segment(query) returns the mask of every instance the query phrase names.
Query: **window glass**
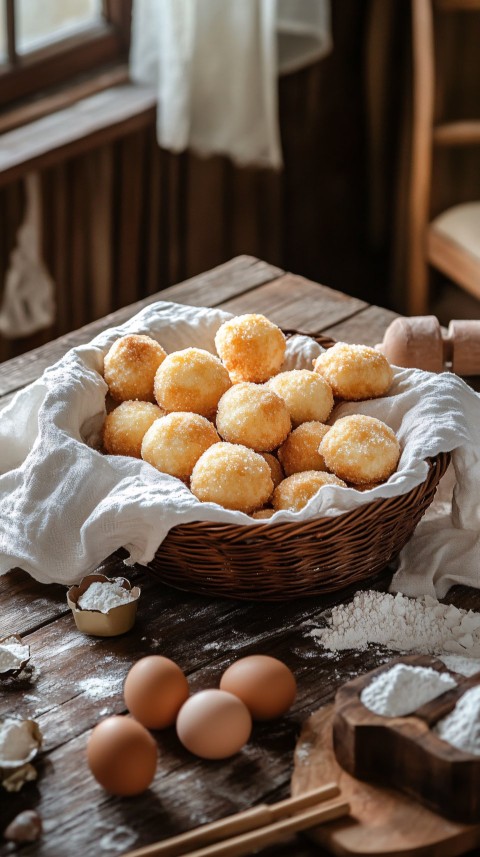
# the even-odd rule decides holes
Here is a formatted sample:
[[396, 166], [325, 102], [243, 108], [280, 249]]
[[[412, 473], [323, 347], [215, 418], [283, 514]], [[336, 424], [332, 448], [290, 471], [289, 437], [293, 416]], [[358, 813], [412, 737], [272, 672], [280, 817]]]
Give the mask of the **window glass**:
[[2, 2], [0, 9], [0, 64], [5, 63], [7, 59], [7, 49], [6, 30], [5, 11], [5, 7]]
[[16, 14], [16, 47], [19, 54], [26, 53], [63, 38], [70, 36], [102, 21], [102, 0], [16, 0], [15, 8]]

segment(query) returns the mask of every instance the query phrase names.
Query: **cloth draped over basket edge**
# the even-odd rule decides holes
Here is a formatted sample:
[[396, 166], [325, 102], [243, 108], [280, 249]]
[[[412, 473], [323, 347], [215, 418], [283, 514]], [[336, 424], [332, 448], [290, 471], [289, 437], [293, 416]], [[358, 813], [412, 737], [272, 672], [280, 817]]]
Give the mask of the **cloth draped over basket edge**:
[[[0, 574], [18, 566], [40, 581], [73, 584], [121, 546], [128, 550], [130, 563], [148, 564], [172, 526], [193, 521], [214, 521], [248, 526], [259, 523], [249, 516], [198, 501], [179, 480], [158, 472], [147, 463], [136, 459], [104, 455], [95, 449], [104, 417], [106, 385], [102, 377], [103, 357], [115, 338], [129, 332], [146, 333], [158, 339], [168, 352], [195, 345], [214, 352], [214, 335], [220, 324], [231, 315], [218, 310], [159, 302], [146, 308], [125, 324], [100, 333], [91, 343], [72, 349], [35, 382], [17, 394], [0, 415]], [[342, 514], [372, 500], [404, 494], [424, 481], [428, 468], [425, 459], [451, 450], [454, 472], [453, 496], [434, 503], [402, 553], [392, 587], [411, 595], [434, 594], [441, 597], [454, 582], [480, 587], [480, 506], [477, 501], [480, 478], [480, 398], [460, 379], [449, 372], [441, 375], [396, 368], [393, 386], [387, 397], [358, 403], [342, 403], [335, 408], [334, 419], [351, 413], [365, 413], [382, 419], [396, 431], [403, 449], [399, 467], [387, 483], [365, 492], [326, 485], [300, 513], [277, 512], [271, 523]], [[310, 368], [321, 347], [309, 337], [293, 336], [288, 343], [284, 368]]]

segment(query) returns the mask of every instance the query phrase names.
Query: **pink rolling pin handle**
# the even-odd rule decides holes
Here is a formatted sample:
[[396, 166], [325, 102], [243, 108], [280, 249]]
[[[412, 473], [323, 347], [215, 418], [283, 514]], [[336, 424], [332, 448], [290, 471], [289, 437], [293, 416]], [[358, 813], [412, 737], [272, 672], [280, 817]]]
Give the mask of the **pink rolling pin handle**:
[[461, 376], [469, 376], [480, 375], [480, 320], [452, 320], [449, 325], [447, 341], [450, 345], [451, 351], [452, 371]]
[[390, 324], [385, 333], [383, 341], [377, 348], [386, 356], [391, 364], [408, 368], [418, 368], [433, 372], [442, 372], [444, 368], [444, 344], [440, 325], [436, 316], [420, 316], [407, 318], [399, 317]]

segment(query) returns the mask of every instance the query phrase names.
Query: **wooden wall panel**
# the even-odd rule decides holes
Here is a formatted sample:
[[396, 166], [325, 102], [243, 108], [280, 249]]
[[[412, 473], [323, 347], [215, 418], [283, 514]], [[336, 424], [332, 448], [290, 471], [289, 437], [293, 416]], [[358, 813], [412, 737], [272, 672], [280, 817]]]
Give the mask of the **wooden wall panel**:
[[[332, 4], [334, 51], [321, 62], [279, 81], [279, 102], [285, 166], [283, 172], [236, 168], [224, 158], [201, 159], [189, 154], [175, 155], [157, 149], [154, 127], [132, 133], [119, 141], [45, 171], [42, 177], [44, 213], [44, 257], [57, 285], [57, 319], [54, 328], [27, 339], [11, 342], [0, 339], [0, 359], [27, 350], [123, 304], [155, 292], [244, 252], [374, 303], [390, 306], [395, 296], [392, 283], [402, 284], [402, 253], [398, 251], [393, 272], [390, 264], [397, 227], [394, 208], [404, 208], [397, 176], [401, 152], [408, 163], [408, 153], [402, 141], [402, 94], [408, 94], [409, 3], [405, 0], [339, 0]], [[480, 34], [480, 16], [474, 13], [444, 14], [439, 40], [441, 58], [447, 67], [447, 82], [439, 92], [439, 110], [450, 112], [450, 117], [479, 114], [477, 57]], [[480, 152], [464, 148], [455, 152], [439, 152], [437, 179], [432, 200], [432, 214], [455, 201], [480, 196]], [[393, 32], [377, 34], [390, 46], [385, 74], [389, 84], [381, 89], [375, 120], [375, 149], [369, 152], [372, 130], [367, 113], [366, 81], [375, 77], [378, 62], [387, 54], [384, 43], [367, 38], [369, 20], [379, 2], [394, 11], [384, 16]], [[22, 185], [17, 183], [0, 191], [0, 283], [3, 279], [22, 211]], [[378, 173], [371, 179], [377, 160], [375, 152], [380, 152]], [[369, 220], [372, 197], [375, 201], [374, 216]]]

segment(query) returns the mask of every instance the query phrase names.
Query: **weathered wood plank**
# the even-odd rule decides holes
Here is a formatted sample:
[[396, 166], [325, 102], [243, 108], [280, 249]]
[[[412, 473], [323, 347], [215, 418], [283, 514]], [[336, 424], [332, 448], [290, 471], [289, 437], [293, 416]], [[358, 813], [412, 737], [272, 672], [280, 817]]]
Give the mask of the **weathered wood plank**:
[[[67, 586], [52, 584], [48, 585], [37, 582], [25, 572], [19, 569], [15, 569], [0, 577], [0, 635], [6, 635], [14, 633], [23, 635], [31, 632], [55, 618], [68, 612], [66, 601]], [[106, 559], [97, 569], [108, 576], [125, 576], [125, 566], [119, 555], [114, 555]], [[127, 577], [138, 576], [138, 572], [130, 569]]]
[[107, 328], [124, 322], [147, 305], [159, 300], [164, 300], [197, 306], [208, 305], [216, 306], [236, 295], [246, 292], [279, 276], [282, 272], [277, 268], [248, 256], [240, 256], [212, 270], [123, 308], [39, 348], [0, 364], [0, 397], [24, 386], [39, 377], [45, 368], [57, 360], [71, 348], [89, 341], [97, 334]]
[[[345, 594], [317, 599], [305, 599], [287, 604], [266, 605], [206, 598], [179, 592], [162, 585], [148, 572], [144, 572], [135, 581], [143, 588], [136, 625], [130, 633], [117, 638], [95, 639], [77, 632], [71, 612], [59, 609], [65, 605], [65, 589], [53, 622], [23, 636], [31, 648], [31, 670], [7, 684], [0, 703], [0, 712], [37, 718], [48, 712], [47, 724], [52, 719], [52, 710], [63, 708], [46, 739], [45, 749], [49, 750], [91, 727], [92, 700], [102, 705], [121, 700], [122, 682], [129, 668], [138, 658], [155, 651], [177, 660], [187, 673], [194, 672], [202, 664], [214, 664], [224, 659], [230, 651], [237, 653], [246, 648], [281, 646], [288, 653], [289, 646], [283, 638], [318, 612], [320, 604], [324, 607], [345, 598]], [[67, 717], [64, 712], [65, 704], [83, 695], [87, 703], [85, 707], [75, 703], [75, 717]], [[23, 696], [26, 688], [30, 690], [28, 697]], [[188, 636], [184, 630], [188, 621]], [[116, 573], [125, 572], [121, 566]], [[376, 581], [386, 578], [377, 576]]]
[[0, 636], [6, 636], [10, 634], [18, 634], [22, 635], [39, 627], [56, 617], [64, 614], [68, 610], [65, 598], [66, 588], [59, 585], [46, 586], [37, 582], [25, 572], [15, 569], [0, 577]]
[[382, 341], [387, 326], [399, 315], [389, 310], [375, 306], [369, 306], [353, 316], [329, 327], [323, 332], [335, 339], [356, 344], [364, 344], [373, 346]]
[[365, 302], [313, 282], [302, 277], [290, 274], [286, 274], [280, 278], [257, 288], [254, 293], [245, 293], [222, 304], [222, 308], [233, 313], [256, 312], [263, 313], [280, 326], [286, 328], [296, 328], [312, 332], [318, 332], [355, 314], [368, 306]]
[[66, 108], [2, 135], [0, 150], [0, 184], [6, 184], [32, 170], [51, 166], [63, 159], [71, 158], [100, 144], [112, 141], [132, 130], [151, 124], [155, 120], [156, 106], [156, 96], [151, 88], [128, 84], [98, 93]]

